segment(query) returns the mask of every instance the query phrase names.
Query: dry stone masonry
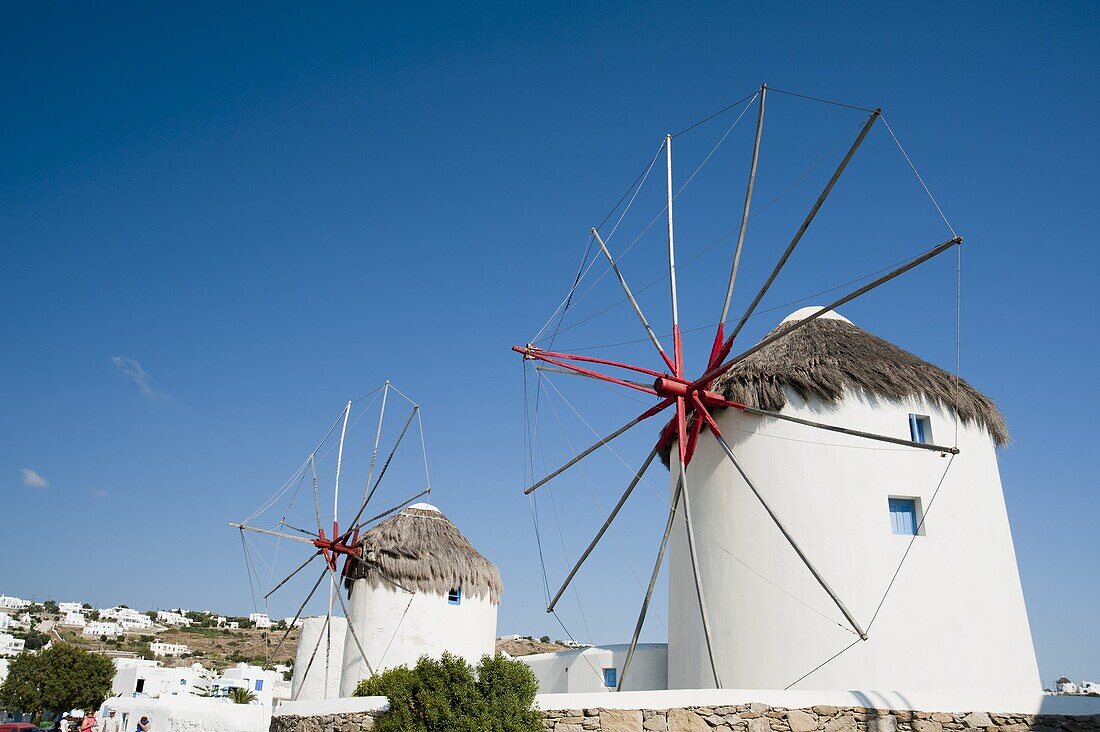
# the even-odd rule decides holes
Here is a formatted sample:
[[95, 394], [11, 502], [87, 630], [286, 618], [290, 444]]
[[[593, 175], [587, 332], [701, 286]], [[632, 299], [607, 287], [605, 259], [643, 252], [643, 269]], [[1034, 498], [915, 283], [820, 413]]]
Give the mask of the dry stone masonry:
[[[576, 709], [543, 711], [543, 724], [547, 732], [1094, 732], [1100, 732], [1100, 715], [1076, 716], [1001, 714], [976, 711], [968, 713], [949, 713], [828, 706], [821, 705], [803, 709], [787, 709], [754, 703], [732, 706], [702, 707], [662, 710]], [[273, 717], [269, 732], [362, 732], [373, 728], [376, 713], [361, 712], [307, 717], [287, 715]]]

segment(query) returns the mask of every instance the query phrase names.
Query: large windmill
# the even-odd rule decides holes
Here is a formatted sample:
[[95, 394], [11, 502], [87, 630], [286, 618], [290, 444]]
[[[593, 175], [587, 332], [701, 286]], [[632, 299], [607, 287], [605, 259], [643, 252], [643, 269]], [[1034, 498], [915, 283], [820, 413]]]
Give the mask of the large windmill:
[[[244, 520], [228, 524], [240, 532], [255, 606], [267, 608], [269, 599], [278, 592], [309, 588], [271, 653], [277, 654], [327, 579], [328, 592], [323, 621], [301, 676], [308, 677], [315, 664], [323, 666], [325, 697], [338, 693], [338, 684], [329, 683], [330, 676], [339, 677], [344, 637], [333, 632], [336, 605], [346, 619], [349, 611], [341, 587], [352, 562], [360, 561], [360, 535], [378, 522], [430, 494], [431, 488], [420, 406], [389, 381], [357, 399], [349, 400], [313, 450], [279, 489]], [[362, 479], [362, 492], [349, 507], [341, 508], [341, 482], [347, 483], [350, 473]], [[371, 667], [353, 623], [347, 622], [347, 630], [364, 665]], [[321, 568], [311, 584], [301, 584], [306, 571], [320, 559]], [[299, 498], [303, 492], [312, 494], [309, 515]], [[398, 481], [400, 489], [378, 492], [388, 475], [387, 485]], [[279, 579], [278, 570], [290, 559], [293, 569]], [[374, 427], [365, 439], [359, 439], [359, 425]], [[307, 556], [284, 548], [304, 546], [310, 549]], [[331, 504], [322, 500], [331, 477]], [[256, 541], [267, 541], [266, 551]], [[419, 450], [407, 445], [419, 441]], [[317, 528], [302, 528], [308, 521]]]
[[[947, 465], [960, 452], [957, 427], [954, 445], [882, 433], [824, 419], [810, 419], [735, 401], [715, 387], [716, 382], [753, 356], [832, 316], [834, 311], [943, 254], [959, 250], [962, 240], [950, 225], [878, 108], [856, 107], [763, 87], [720, 112], [756, 109], [756, 125], [740, 217], [724, 292], [719, 299], [717, 324], [702, 368], [691, 374], [685, 365], [677, 275], [677, 256], [673, 209], [677, 193], [673, 173], [673, 142], [678, 135], [665, 135], [659, 150], [617, 205], [627, 204], [611, 230], [613, 234], [661, 156], [664, 163], [664, 204], [661, 213], [667, 232], [664, 250], [671, 331], [660, 337], [620, 265], [622, 256], [635, 245], [637, 238], [616, 257], [609, 245], [610, 236], [597, 226], [590, 231], [590, 250], [607, 263], [605, 273], [612, 273], [623, 295], [617, 304], [629, 305], [647, 344], [652, 345], [654, 361], [648, 366], [586, 353], [555, 350], [551, 345], [575, 299], [579, 283], [595, 265], [587, 252], [571, 288], [538, 336], [525, 345], [513, 347], [527, 365], [535, 364], [540, 382], [546, 373], [573, 374], [645, 397], [652, 404], [584, 449], [572, 450], [572, 457], [525, 487], [524, 494], [532, 494], [640, 425], [661, 415], [668, 416], [654, 443], [598, 531], [571, 566], [556, 592], [547, 592], [547, 611], [552, 613], [656, 458], [668, 459], [672, 476], [668, 517], [623, 667], [617, 677], [617, 689], [623, 689], [675, 523], [682, 520], [693, 579], [696, 610], [713, 685], [724, 687], [714, 649], [714, 617], [710, 617], [697, 549], [697, 517], [692, 514], [693, 460], [707, 440], [719, 449], [788, 547], [843, 618], [852, 646], [869, 638], [869, 624], [857, 617], [815, 558], [815, 547], [804, 544], [775, 505], [765, 476], [752, 473], [719, 424], [718, 413], [729, 410], [759, 418], [744, 428], [750, 431], [779, 420], [812, 430], [948, 458]], [[808, 233], [854, 157], [877, 124], [884, 127], [949, 231], [947, 239], [880, 273], [859, 287], [787, 323], [749, 347], [738, 347], [738, 338]], [[765, 123], [765, 101], [772, 92], [851, 109], [866, 115], [853, 140], [781, 251], [776, 262], [735, 322], [729, 318], [748, 228]], [[718, 116], [713, 115], [689, 127], [685, 133]], [[956, 410], [958, 414], [958, 374], [955, 370]], [[956, 269], [954, 306], [958, 307]], [[953, 333], [957, 345], [957, 311]], [[534, 457], [528, 461], [534, 474]]]

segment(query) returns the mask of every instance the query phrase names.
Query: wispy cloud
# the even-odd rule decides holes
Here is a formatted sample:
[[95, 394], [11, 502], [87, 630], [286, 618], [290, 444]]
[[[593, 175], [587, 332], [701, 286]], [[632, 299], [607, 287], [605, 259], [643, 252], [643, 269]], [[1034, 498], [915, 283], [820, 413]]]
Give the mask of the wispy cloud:
[[37, 488], [44, 488], [49, 485], [48, 481], [38, 472], [30, 468], [21, 468], [23, 486]]
[[105, 498], [108, 494], [106, 490], [95, 489], [91, 489], [91, 493], [94, 498]]
[[136, 384], [143, 396], [154, 401], [169, 401], [170, 397], [166, 393], [155, 390], [151, 385], [152, 377], [136, 359], [121, 355], [112, 357], [111, 361], [119, 372], [130, 379]]

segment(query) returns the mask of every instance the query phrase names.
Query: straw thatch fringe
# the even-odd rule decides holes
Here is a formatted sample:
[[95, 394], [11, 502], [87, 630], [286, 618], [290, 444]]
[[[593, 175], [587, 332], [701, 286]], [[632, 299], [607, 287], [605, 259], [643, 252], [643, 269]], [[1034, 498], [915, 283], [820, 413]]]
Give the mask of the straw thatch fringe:
[[373, 588], [383, 585], [392, 588], [394, 583], [413, 591], [434, 593], [445, 596], [453, 589], [460, 588], [465, 596], [488, 597], [492, 603], [499, 604], [503, 587], [498, 568], [479, 554], [457, 528], [441, 512], [408, 507], [393, 517], [369, 530], [360, 542], [363, 550], [361, 559], [350, 564], [346, 583], [350, 590], [351, 581], [365, 578]]
[[[938, 403], [950, 412], [956, 410], [963, 424], [974, 422], [984, 425], [996, 443], [1003, 446], [1009, 442], [1009, 434], [1003, 417], [993, 402], [964, 381], [959, 380], [957, 389], [954, 375], [846, 321], [818, 318], [789, 336], [780, 339], [742, 361], [715, 382], [712, 388], [730, 400], [761, 409], [780, 411], [787, 403], [787, 387], [805, 400], [816, 399], [832, 404], [842, 399], [846, 391], [895, 400], [922, 398]], [[784, 323], [771, 332], [776, 333], [794, 324]]]

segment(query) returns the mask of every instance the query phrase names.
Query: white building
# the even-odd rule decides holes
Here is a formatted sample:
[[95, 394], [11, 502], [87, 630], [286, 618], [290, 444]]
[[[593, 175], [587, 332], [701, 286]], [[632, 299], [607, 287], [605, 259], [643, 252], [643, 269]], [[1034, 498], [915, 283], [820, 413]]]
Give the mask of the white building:
[[0, 656], [16, 656], [24, 650], [25, 640], [16, 638], [10, 634], [4, 633], [0, 633]]
[[124, 630], [118, 623], [109, 621], [92, 621], [86, 623], [82, 631], [82, 635], [97, 637], [101, 636], [114, 637], [124, 634]]
[[1090, 695], [1100, 695], [1100, 683], [1086, 680], [1081, 682], [1080, 689], [1080, 693]]
[[[571, 693], [614, 692], [618, 685], [629, 646], [625, 643], [605, 646], [591, 646], [579, 649], [521, 656], [516, 659], [530, 667], [538, 680], [540, 694], [553, 693]], [[623, 691], [644, 691], [668, 689], [668, 658], [667, 644], [640, 643], [632, 657], [628, 675], [623, 678]]]
[[71, 613], [78, 613], [82, 612], [84, 608], [82, 603], [76, 602], [64, 602], [58, 604], [59, 612], [62, 615], [67, 615]]
[[252, 622], [257, 629], [267, 629], [271, 627], [272, 623], [268, 615], [264, 613], [251, 613], [248, 618], [250, 622]]
[[141, 696], [155, 698], [180, 695], [206, 695], [210, 690], [212, 674], [198, 663], [188, 667], [165, 668], [157, 661], [126, 659], [115, 659], [116, 673], [112, 683], [112, 695], [118, 697], [136, 697]]
[[12, 620], [11, 616], [6, 612], [0, 612], [0, 630], [6, 630], [11, 626]]
[[[711, 627], [713, 656], [723, 688], [751, 689], [867, 689], [1018, 694], [1034, 694], [1041, 688], [998, 470], [996, 447], [1008, 439], [1003, 421], [992, 401], [949, 374], [831, 313], [778, 340], [739, 363], [712, 388], [731, 400], [794, 417], [902, 439], [958, 447], [958, 455], [886, 444], [731, 409], [716, 411], [716, 420], [746, 474], [868, 637], [862, 643], [836, 604], [807, 569], [715, 439], [704, 434], [688, 470], [687, 491], [704, 601]], [[668, 681], [671, 688], [714, 688], [681, 509], [669, 550]], [[799, 321], [818, 308], [806, 308], [783, 322]], [[674, 492], [679, 469], [674, 448], [671, 475]]]
[[283, 682], [282, 675], [272, 670], [258, 667], [240, 662], [237, 666], [227, 669], [211, 683], [211, 694], [216, 697], [225, 697], [236, 688], [248, 689], [256, 696], [255, 703], [271, 707], [276, 700], [284, 700], [290, 697], [290, 682]]
[[177, 656], [186, 654], [192, 651], [186, 644], [159, 642], [153, 642], [148, 645], [150, 645], [150, 651], [156, 656]]
[[1079, 687], [1068, 678], [1062, 675], [1055, 683], [1055, 691], [1059, 694], [1070, 694], [1070, 695], [1079, 693]]
[[106, 718], [108, 710], [114, 710], [120, 722], [119, 729], [125, 732], [133, 732], [142, 716], [148, 717], [159, 732], [175, 732], [201, 730], [205, 732], [265, 732], [269, 729], [272, 710], [271, 706], [234, 704], [226, 699], [206, 698], [188, 694], [151, 698], [141, 695], [135, 697], [111, 698], [106, 700], [97, 716], [100, 721]]
[[192, 621], [180, 613], [173, 611], [157, 611], [156, 616], [157, 622], [171, 626], [180, 626], [189, 627]]
[[283, 618], [283, 622], [286, 627], [303, 628], [303, 619], [300, 617], [296, 618], [292, 617]]
[[59, 623], [65, 626], [84, 627], [88, 621], [82, 613], [75, 611], [70, 611], [65, 614], [63, 619]]
[[368, 666], [359, 650], [360, 643], [374, 671], [414, 664], [422, 654], [437, 657], [445, 650], [476, 664], [483, 655], [494, 653], [497, 610], [503, 588], [497, 568], [476, 551], [456, 527], [435, 507], [422, 502], [407, 508], [368, 531], [362, 541], [362, 557], [350, 565], [347, 583], [350, 589], [348, 632], [345, 638], [340, 696], [351, 696], [358, 682], [369, 675]]
[[28, 601], [18, 598], [4, 595], [0, 595], [0, 609], [9, 610], [22, 610], [28, 607], [31, 603]]

